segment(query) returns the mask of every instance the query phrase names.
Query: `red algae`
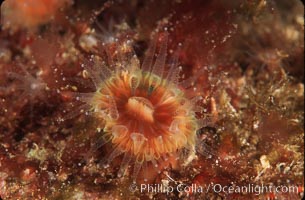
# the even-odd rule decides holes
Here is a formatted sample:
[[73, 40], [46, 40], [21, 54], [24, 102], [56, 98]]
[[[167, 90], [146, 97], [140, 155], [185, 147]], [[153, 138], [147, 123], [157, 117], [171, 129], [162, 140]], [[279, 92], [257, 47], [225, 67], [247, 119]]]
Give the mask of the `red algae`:
[[301, 199], [304, 195], [304, 60], [304, 8], [299, 1], [237, 1], [233, 2], [189, 0], [165, 1], [111, 1], [5, 0], [1, 7], [0, 56], [0, 199], [162, 199]]

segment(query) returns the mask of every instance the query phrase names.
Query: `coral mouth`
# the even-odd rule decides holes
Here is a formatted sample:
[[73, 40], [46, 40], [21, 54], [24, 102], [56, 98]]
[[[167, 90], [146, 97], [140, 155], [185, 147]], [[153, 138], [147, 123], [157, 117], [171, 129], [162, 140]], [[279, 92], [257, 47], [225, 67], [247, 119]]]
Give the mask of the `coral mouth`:
[[126, 108], [129, 114], [134, 117], [138, 120], [145, 122], [152, 123], [154, 122], [154, 115], [153, 117], [154, 112], [154, 108], [151, 102], [147, 99], [143, 97], [140, 97], [134, 96], [129, 98], [127, 104], [126, 103]]

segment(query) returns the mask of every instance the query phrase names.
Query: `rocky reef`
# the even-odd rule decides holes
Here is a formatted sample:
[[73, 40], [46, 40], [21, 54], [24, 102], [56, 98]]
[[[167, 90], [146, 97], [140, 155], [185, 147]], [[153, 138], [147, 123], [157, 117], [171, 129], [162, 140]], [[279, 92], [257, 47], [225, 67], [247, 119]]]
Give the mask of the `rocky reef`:
[[94, 199], [222, 199], [301, 199], [304, 195], [304, 7], [300, 1], [269, 0], [229, 1], [173, 0], [169, 1], [131, 0], [125, 1], [63, 0], [5, 0], [1, 6], [0, 59], [0, 199], [20, 199], [77, 200]]

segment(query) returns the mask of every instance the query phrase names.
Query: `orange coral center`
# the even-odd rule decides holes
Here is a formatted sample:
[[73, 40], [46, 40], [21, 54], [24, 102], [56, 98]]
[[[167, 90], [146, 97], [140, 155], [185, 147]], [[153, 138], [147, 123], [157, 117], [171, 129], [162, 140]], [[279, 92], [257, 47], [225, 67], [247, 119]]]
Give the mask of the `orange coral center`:
[[142, 120], [145, 122], [152, 123], [154, 122], [153, 114], [154, 110], [153, 106], [151, 102], [145, 98], [141, 97], [130, 97], [126, 105], [126, 110], [127, 108], [128, 113], [137, 119]]
[[134, 73], [125, 71], [116, 74], [104, 81], [99, 90], [94, 100], [96, 107], [103, 116], [106, 122], [105, 132], [112, 135], [112, 143], [118, 147], [124, 152], [128, 152], [136, 157], [139, 162], [152, 159], [159, 159], [162, 155], [172, 153], [189, 145], [194, 145], [197, 123], [190, 101], [185, 98], [183, 91], [179, 89], [176, 85], [172, 84], [156, 75], [151, 73]]

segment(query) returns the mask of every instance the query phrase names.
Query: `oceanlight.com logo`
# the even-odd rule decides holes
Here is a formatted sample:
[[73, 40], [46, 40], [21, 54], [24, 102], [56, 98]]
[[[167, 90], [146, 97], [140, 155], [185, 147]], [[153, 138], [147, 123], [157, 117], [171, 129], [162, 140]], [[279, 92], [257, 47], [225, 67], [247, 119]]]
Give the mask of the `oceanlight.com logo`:
[[187, 194], [206, 193], [214, 193], [237, 194], [252, 194], [256, 195], [269, 194], [274, 193], [272, 194], [289, 193], [298, 194], [303, 197], [303, 187], [279, 185], [279, 186], [259, 184], [248, 184], [240, 186], [241, 185], [222, 185], [218, 183], [211, 183], [204, 187], [200, 185], [196, 184], [187, 184], [176, 181], [167, 174], [168, 180], [164, 180], [159, 184], [132, 184], [129, 188], [131, 192], [150, 193], [153, 194], [162, 193], [169, 194], [175, 192]]

